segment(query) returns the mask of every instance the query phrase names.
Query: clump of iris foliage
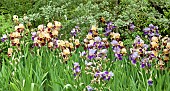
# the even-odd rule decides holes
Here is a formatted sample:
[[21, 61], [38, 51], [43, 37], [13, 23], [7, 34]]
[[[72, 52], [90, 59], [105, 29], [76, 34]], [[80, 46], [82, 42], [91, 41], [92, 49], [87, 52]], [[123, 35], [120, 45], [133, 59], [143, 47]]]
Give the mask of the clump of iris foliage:
[[[15, 2], [10, 0], [5, 0], [2, 2], [0, 1], [1, 8], [0, 11], [2, 14], [0, 17], [0, 39], [1, 37], [0, 46], [0, 90], [5, 91], [59, 91], [112, 91], [123, 90], [145, 90], [149, 91], [156, 90], [160, 91], [165, 90], [170, 91], [169, 80], [170, 37], [164, 34], [169, 34], [169, 10], [169, 1], [166, 2], [157, 0], [153, 1], [149, 0], [140, 0], [142, 1], [134, 0], [114, 0], [102, 1], [98, 0], [94, 1], [86, 0], [80, 0], [76, 1], [72, 0], [67, 0], [63, 1], [57, 0], [46, 1], [42, 0], [38, 1], [27, 0], [23, 1], [17, 0]], [[13, 9], [17, 5], [18, 9]], [[14, 5], [9, 8], [6, 8], [11, 5]]]

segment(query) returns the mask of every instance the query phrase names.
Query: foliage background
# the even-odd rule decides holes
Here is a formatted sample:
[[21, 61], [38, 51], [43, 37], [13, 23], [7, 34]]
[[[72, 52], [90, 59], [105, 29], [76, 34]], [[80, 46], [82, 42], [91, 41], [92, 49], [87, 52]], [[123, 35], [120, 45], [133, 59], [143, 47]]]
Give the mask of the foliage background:
[[[5, 15], [5, 16], [10, 14], [11, 16], [16, 15], [20, 17], [22, 17], [25, 13], [28, 17], [29, 15], [30, 20], [33, 24], [32, 28], [33, 27], [37, 27], [40, 24], [46, 24], [50, 21], [55, 20], [61, 21], [63, 25], [64, 25], [63, 30], [65, 34], [68, 34], [71, 29], [76, 25], [80, 25], [83, 30], [87, 30], [89, 25], [96, 24], [98, 25], [98, 21], [101, 16], [104, 17], [106, 21], [113, 21], [116, 26], [121, 27], [119, 31], [124, 30], [122, 31], [126, 30], [129, 23], [134, 23], [136, 27], [136, 31], [140, 31], [141, 33], [141, 29], [145, 27], [149, 24], [151, 23], [158, 26], [160, 30], [163, 35], [170, 34], [169, 29], [170, 29], [169, 18], [169, 6], [170, 1], [168, 0], [153, 0], [155, 1], [149, 0], [109, 0], [105, 1], [99, 0], [63, 0], [65, 1], [57, 0], [5, 0], [1, 0], [0, 2], [1, 8], [0, 6], [0, 11], [1, 15]], [[2, 32], [5, 29], [1, 29]], [[10, 19], [8, 18], [6, 17], [6, 19]]]

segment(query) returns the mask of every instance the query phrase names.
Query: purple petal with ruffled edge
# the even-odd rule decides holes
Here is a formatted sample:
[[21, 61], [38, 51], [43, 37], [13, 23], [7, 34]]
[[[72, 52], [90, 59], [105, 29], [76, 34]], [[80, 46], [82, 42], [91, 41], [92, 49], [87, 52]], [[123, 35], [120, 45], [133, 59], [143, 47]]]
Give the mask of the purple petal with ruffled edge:
[[141, 64], [141, 68], [145, 68], [146, 64], [142, 62]]
[[87, 91], [93, 91], [93, 88], [91, 86], [87, 86]]
[[150, 80], [148, 80], [148, 85], [151, 86], [153, 85], [153, 80], [148, 79]]

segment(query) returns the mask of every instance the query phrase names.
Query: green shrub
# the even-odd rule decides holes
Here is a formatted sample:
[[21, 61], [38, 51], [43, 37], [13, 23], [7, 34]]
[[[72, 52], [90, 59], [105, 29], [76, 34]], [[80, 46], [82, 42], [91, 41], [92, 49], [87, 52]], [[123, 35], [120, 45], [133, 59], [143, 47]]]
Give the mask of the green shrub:
[[115, 25], [122, 27], [126, 26], [130, 23], [133, 22], [135, 24], [137, 32], [138, 31], [142, 31], [139, 29], [141, 29], [147, 26], [152, 23], [152, 24], [156, 25], [160, 28], [160, 32], [162, 32], [162, 33], [166, 31], [168, 31], [169, 27], [169, 20], [166, 18], [151, 6], [150, 5], [148, 1], [149, 0], [139, 0], [141, 1], [135, 0], [122, 0], [122, 1], [118, 7], [115, 7], [119, 9], [117, 9], [119, 13], [118, 18], [115, 23], [117, 24]]
[[13, 31], [13, 27], [12, 16], [8, 14], [9, 15], [3, 16], [5, 15], [0, 15], [0, 36], [3, 34], [8, 33], [12, 31]]

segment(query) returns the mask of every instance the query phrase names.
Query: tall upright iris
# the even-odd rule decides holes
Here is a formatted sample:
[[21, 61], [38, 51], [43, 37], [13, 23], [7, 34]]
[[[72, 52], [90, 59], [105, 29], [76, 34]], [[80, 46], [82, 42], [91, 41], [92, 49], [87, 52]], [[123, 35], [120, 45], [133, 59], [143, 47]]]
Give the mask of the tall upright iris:
[[130, 26], [129, 30], [134, 31], [134, 30], [136, 26], [132, 23], [130, 23], [129, 26]]
[[144, 28], [143, 30], [144, 34], [149, 36], [150, 40], [151, 38], [151, 37], [155, 36], [159, 37], [160, 36], [158, 26], [154, 26], [153, 24], [150, 24], [149, 27]]
[[89, 49], [89, 53], [88, 58], [91, 60], [95, 58], [96, 56], [97, 50], [95, 49]]
[[79, 75], [80, 75], [81, 71], [81, 69], [79, 63], [75, 62], [73, 65], [73, 72], [75, 77]]
[[122, 57], [125, 53], [126, 55], [126, 50], [123, 45], [123, 42], [119, 41], [119, 42], [116, 40], [112, 40], [112, 42], [111, 43], [113, 47], [112, 47], [114, 54], [115, 52], [115, 56], [118, 60], [122, 60]]
[[[130, 49], [131, 53], [131, 55], [129, 57], [132, 62], [132, 64], [136, 64], [137, 60], [141, 59], [146, 53], [145, 52], [147, 51], [148, 47], [148, 45], [144, 44], [144, 41], [138, 36], [137, 35], [134, 41], [133, 48]], [[142, 62], [141, 63], [141, 67], [144, 67], [146, 63], [144, 61]]]
[[105, 36], [108, 36], [112, 31], [112, 30], [116, 28], [117, 27], [113, 25], [112, 22], [107, 22], [107, 24], [105, 30], [105, 34], [104, 32]]
[[111, 72], [105, 71], [101, 72], [96, 72], [94, 75], [94, 79], [95, 77], [94, 81], [96, 82], [100, 82], [100, 80], [105, 80], [103, 81], [108, 80], [109, 81], [110, 80], [112, 76], [114, 76], [113, 72], [109, 71]]
[[75, 37], [76, 36], [78, 35], [76, 34], [80, 32], [80, 30], [79, 26], [74, 26], [76, 27], [72, 29], [70, 33], [71, 33], [71, 35]]

